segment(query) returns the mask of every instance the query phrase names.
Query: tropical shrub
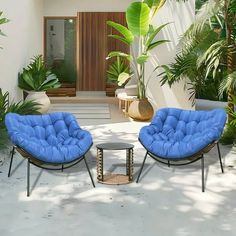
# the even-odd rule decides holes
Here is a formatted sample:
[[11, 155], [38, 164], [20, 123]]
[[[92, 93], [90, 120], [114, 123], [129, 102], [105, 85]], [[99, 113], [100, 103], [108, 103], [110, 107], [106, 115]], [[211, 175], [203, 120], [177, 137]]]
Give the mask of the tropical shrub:
[[26, 91], [47, 91], [48, 89], [52, 89], [59, 88], [61, 85], [56, 75], [51, 72], [44, 62], [42, 55], [38, 55], [33, 58], [31, 63], [25, 68], [23, 68], [23, 72], [19, 73], [18, 80], [18, 86], [22, 89]]
[[117, 56], [116, 60], [111, 64], [110, 63], [109, 67], [107, 71], [107, 78], [109, 82], [115, 83], [119, 85], [120, 86], [122, 86], [122, 83], [120, 83], [119, 78], [120, 74], [124, 73], [129, 74], [130, 74], [130, 69], [128, 63], [123, 59], [118, 56]]
[[40, 104], [37, 103], [33, 101], [21, 101], [16, 103], [11, 101], [10, 101], [8, 92], [2, 93], [2, 91], [0, 88], [0, 138], [0, 149], [2, 149], [7, 146], [8, 140], [5, 127], [5, 117], [7, 113], [12, 112], [20, 114], [39, 114], [38, 110], [40, 105]]
[[[195, 97], [195, 93], [197, 87], [200, 88], [206, 85], [206, 81], [220, 80], [220, 84], [218, 88], [220, 98], [226, 90], [227, 94], [228, 106], [234, 109], [232, 101], [235, 89], [236, 81], [236, 0], [221, 0], [217, 1], [213, 0], [209, 0], [204, 4], [202, 6], [196, 16], [196, 20], [185, 33], [181, 41], [182, 48], [180, 53], [176, 57], [176, 63], [171, 64], [167, 75], [163, 78], [162, 83], [168, 83], [171, 85], [177, 81], [188, 78], [193, 88], [192, 93], [192, 97]], [[231, 122], [232, 117], [228, 112], [228, 121]]]

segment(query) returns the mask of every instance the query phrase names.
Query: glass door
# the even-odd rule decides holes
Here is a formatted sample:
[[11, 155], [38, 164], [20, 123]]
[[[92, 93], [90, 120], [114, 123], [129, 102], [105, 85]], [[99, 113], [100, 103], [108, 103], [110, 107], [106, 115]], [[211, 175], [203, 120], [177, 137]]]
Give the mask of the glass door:
[[[76, 90], [77, 71], [76, 54], [76, 17], [45, 17], [45, 61], [52, 71], [54, 73], [57, 75], [62, 85], [60, 89], [53, 91], [49, 91], [49, 96], [52, 92], [53, 95], [64, 96], [75, 96]], [[73, 90], [73, 95], [71, 94]]]

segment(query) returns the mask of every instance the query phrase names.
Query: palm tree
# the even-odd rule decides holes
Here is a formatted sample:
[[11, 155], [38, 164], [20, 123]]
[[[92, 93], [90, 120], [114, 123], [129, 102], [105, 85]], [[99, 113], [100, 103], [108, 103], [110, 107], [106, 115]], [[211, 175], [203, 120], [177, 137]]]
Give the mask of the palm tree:
[[[221, 91], [225, 89], [228, 91], [228, 107], [232, 110], [234, 110], [234, 105], [233, 100], [236, 81], [236, 0], [224, 0], [224, 14], [226, 33], [226, 39], [225, 39], [227, 47], [227, 72], [228, 76], [223, 84]], [[234, 118], [229, 112], [229, 123], [230, 121], [231, 123]]]
[[[181, 41], [182, 45], [182, 51], [177, 55], [175, 63], [171, 64], [167, 75], [163, 78], [162, 83], [168, 82], [170, 85], [177, 81], [178, 81], [187, 77], [189, 78], [193, 87], [200, 87], [209, 79], [215, 80], [221, 78], [221, 83], [219, 87], [219, 94], [222, 95], [224, 91], [227, 91], [228, 97], [228, 107], [234, 110], [233, 103], [233, 99], [236, 82], [236, 0], [209, 0], [200, 8], [196, 16], [196, 20], [185, 33]], [[229, 113], [228, 117], [228, 121], [231, 122], [233, 118]]]

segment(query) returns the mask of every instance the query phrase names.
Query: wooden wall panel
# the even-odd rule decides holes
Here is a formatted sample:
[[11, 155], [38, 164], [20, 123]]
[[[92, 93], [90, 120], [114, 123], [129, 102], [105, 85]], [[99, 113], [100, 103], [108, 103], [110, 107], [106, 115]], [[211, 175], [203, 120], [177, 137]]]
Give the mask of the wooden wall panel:
[[108, 20], [112, 20], [125, 25], [125, 14], [122, 12], [79, 12], [78, 15], [78, 23], [79, 45], [78, 50], [79, 48], [78, 69], [78, 85], [77, 90], [84, 91], [104, 91], [106, 87], [106, 73], [108, 66], [110, 62], [106, 62], [106, 58], [109, 52], [114, 50], [129, 51], [129, 48], [125, 44], [118, 41], [114, 39], [108, 38], [108, 34], [112, 33], [111, 27], [107, 26], [106, 21]]

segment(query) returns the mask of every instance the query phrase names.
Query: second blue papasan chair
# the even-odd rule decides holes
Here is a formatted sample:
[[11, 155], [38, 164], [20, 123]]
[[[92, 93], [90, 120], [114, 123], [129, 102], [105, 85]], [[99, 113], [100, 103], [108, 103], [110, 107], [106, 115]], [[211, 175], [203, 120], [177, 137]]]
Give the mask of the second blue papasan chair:
[[81, 129], [73, 115], [69, 113], [58, 112], [44, 115], [20, 115], [13, 113], [9, 113], [6, 115], [5, 122], [10, 139], [14, 145], [13, 147], [8, 175], [9, 178], [10, 176], [13, 158], [16, 149], [23, 157], [28, 159], [27, 172], [27, 197], [30, 193], [30, 164], [33, 164], [38, 167], [50, 170], [62, 170], [73, 166], [83, 160], [84, 160], [86, 166], [93, 185], [95, 187], [94, 182], [84, 155], [89, 151], [93, 143], [91, 135], [88, 131]]
[[148, 155], [154, 159], [169, 166], [171, 165], [176, 166], [189, 164], [201, 159], [202, 175], [202, 191], [205, 192], [204, 175], [204, 154], [209, 151], [216, 143], [218, 152], [222, 172], [223, 174], [223, 168], [218, 141], [219, 140], [224, 128], [226, 120], [226, 112], [222, 109], [215, 109], [211, 111], [193, 111], [174, 108], [165, 108], [158, 110], [150, 125], [143, 127], [140, 131], [139, 140], [146, 150], [146, 154], [137, 179], [138, 182]]

